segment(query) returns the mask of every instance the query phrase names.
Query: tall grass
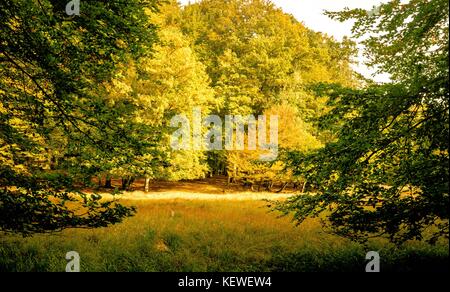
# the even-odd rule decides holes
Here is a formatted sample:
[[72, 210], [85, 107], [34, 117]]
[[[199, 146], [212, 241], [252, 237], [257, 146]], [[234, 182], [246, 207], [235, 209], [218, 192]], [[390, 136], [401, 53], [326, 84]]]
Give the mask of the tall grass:
[[322, 230], [318, 221], [312, 219], [297, 227], [287, 218], [278, 218], [277, 214], [268, 212], [264, 202], [256, 201], [202, 201], [176, 200], [154, 201], [128, 201], [139, 208], [137, 215], [120, 224], [106, 228], [87, 230], [69, 230], [53, 235], [37, 235], [30, 238], [2, 235], [0, 249], [0, 271], [64, 271], [66, 265], [65, 254], [69, 251], [77, 251], [80, 255], [81, 271], [359, 271], [363, 272], [366, 264], [365, 255], [369, 250], [378, 250], [381, 256], [381, 269], [387, 271], [432, 270], [448, 270], [448, 241], [433, 247], [414, 241], [399, 249], [380, 240], [371, 242], [368, 246], [363, 246], [326, 233]]

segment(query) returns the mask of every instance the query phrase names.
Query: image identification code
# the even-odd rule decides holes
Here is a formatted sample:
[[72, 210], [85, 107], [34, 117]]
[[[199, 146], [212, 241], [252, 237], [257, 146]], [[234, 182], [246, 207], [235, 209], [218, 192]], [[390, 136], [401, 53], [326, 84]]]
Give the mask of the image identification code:
[[243, 277], [236, 276], [222, 277], [220, 281], [209, 278], [190, 278], [187, 276], [178, 280], [178, 287], [202, 287], [208, 290], [213, 286], [230, 287], [263, 287], [265, 286], [270, 287], [272, 283], [271, 282], [271, 277], [263, 277], [241, 276]]

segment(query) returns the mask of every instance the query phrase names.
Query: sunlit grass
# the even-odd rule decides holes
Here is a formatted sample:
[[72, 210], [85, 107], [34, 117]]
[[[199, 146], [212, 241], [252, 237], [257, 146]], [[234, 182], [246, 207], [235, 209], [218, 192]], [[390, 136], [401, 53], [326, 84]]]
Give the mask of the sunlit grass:
[[251, 200], [241, 201], [220, 200], [210, 201], [176, 199], [168, 200], [124, 201], [138, 207], [137, 215], [120, 224], [106, 228], [90, 230], [68, 230], [55, 235], [37, 235], [31, 238], [23, 238], [15, 236], [3, 236], [0, 251], [0, 271], [64, 271], [66, 263], [65, 254], [69, 251], [77, 251], [81, 256], [81, 271], [329, 271], [351, 270], [364, 271], [366, 261], [364, 256], [368, 250], [380, 250], [382, 266], [385, 270], [436, 269], [440, 270], [446, 267], [448, 256], [448, 242], [432, 247], [419, 243], [411, 243], [399, 250], [381, 241], [372, 242], [366, 247], [329, 234], [323, 231], [318, 220], [310, 219], [297, 228], [287, 217], [279, 218], [277, 213], [268, 212], [264, 202]]

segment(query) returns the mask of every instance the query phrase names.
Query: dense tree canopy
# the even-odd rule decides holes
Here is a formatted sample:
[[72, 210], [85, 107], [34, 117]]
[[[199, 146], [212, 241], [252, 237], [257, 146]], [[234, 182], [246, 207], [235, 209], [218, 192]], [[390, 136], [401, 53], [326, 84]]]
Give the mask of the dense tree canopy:
[[[250, 1], [238, 0], [225, 1], [211, 0], [203, 0], [185, 7], [181, 14], [181, 26], [184, 33], [191, 39], [192, 45], [200, 60], [205, 64], [218, 105], [215, 112], [222, 116], [229, 114], [236, 115], [261, 114], [275, 106], [283, 105], [291, 105], [296, 113], [295, 119], [301, 123], [308, 122], [311, 118], [319, 116], [324, 110], [326, 98], [317, 97], [307, 89], [308, 84], [319, 82], [333, 82], [348, 86], [354, 86], [358, 83], [351, 68], [352, 58], [355, 52], [354, 43], [348, 39], [338, 42], [332, 38], [308, 29], [291, 15], [285, 13], [269, 1], [261, 0]], [[227, 156], [214, 153], [209, 155], [212, 172], [217, 172], [225, 164], [234, 171], [235, 162], [228, 161]], [[309, 127], [307, 135], [314, 135], [327, 140], [326, 136]], [[291, 140], [300, 139], [292, 133]], [[243, 154], [237, 157], [257, 157]], [[264, 172], [261, 168], [258, 172]]]
[[449, 203], [449, 135], [448, 2], [441, 0], [417, 0], [404, 4], [394, 1], [381, 5], [374, 14], [358, 9], [329, 14], [339, 20], [356, 19], [354, 30], [357, 37], [364, 37], [371, 64], [392, 75], [392, 83], [380, 85], [373, 84], [361, 89], [350, 89], [339, 86], [322, 85], [317, 87], [317, 92], [330, 97], [331, 112], [321, 118], [322, 126], [337, 132], [337, 139], [318, 151], [305, 156], [292, 151], [290, 160], [292, 166], [315, 184], [315, 194], [299, 196], [275, 207], [286, 212], [294, 212], [295, 218], [301, 222], [307, 217], [327, 213], [329, 226], [335, 232], [364, 242], [369, 236], [383, 235], [398, 243], [411, 239], [435, 241], [442, 236], [448, 237]]
[[[111, 189], [111, 178], [122, 178], [122, 189], [128, 190], [135, 178], [145, 178], [145, 191], [153, 180], [181, 180], [202, 178], [209, 174], [227, 174], [231, 183], [241, 183], [252, 188], [282, 191], [288, 183], [300, 188], [302, 194], [274, 205], [275, 209], [294, 216], [299, 223], [311, 216], [327, 215], [326, 224], [334, 232], [362, 242], [371, 236], [386, 236], [398, 243], [411, 239], [425, 239], [434, 242], [443, 235], [448, 236], [448, 141], [449, 137], [448, 72], [448, 3], [443, 0], [411, 0], [406, 4], [393, 0], [369, 12], [361, 9], [329, 12], [329, 16], [342, 21], [355, 19], [354, 34], [365, 46], [369, 64], [390, 75], [392, 83], [380, 84], [359, 78], [351, 68], [356, 52], [354, 39], [345, 38], [341, 41], [310, 29], [266, 0], [204, 0], [181, 7], [175, 0], [81, 1], [80, 15], [67, 16], [64, 1], [42, 0], [6, 0], [0, 7], [0, 230], [27, 234], [59, 230], [69, 227], [99, 227], [119, 222], [136, 210], [93, 195], [82, 194], [80, 190], [95, 183]], [[182, 150], [171, 148], [172, 116], [183, 115], [192, 122], [195, 108], [200, 109], [203, 115], [278, 116], [278, 157], [273, 161], [260, 161], [261, 150]]]
[[222, 102], [221, 112], [229, 114], [243, 114], [260, 113], [281, 101], [281, 93], [294, 90], [298, 92], [300, 86], [312, 82], [339, 82], [347, 85], [353, 82], [353, 74], [349, 66], [354, 49], [352, 42], [345, 40], [341, 43], [320, 33], [313, 32], [289, 15], [273, 5], [270, 1], [260, 0], [251, 1], [237, 0], [228, 1], [204, 0], [186, 7], [182, 14], [182, 29], [190, 37], [201, 61], [205, 64], [217, 97]]
[[184, 114], [192, 120], [192, 111], [194, 107], [200, 108], [207, 115], [216, 104], [213, 98], [213, 91], [209, 85], [209, 80], [203, 64], [198, 61], [186, 38], [181, 32], [177, 23], [172, 20], [180, 13], [180, 9], [176, 2], [170, 2], [161, 6], [158, 13], [149, 13], [150, 22], [158, 26], [159, 43], [153, 47], [153, 56], [140, 58], [134, 62], [129, 62], [108, 87], [110, 93], [118, 99], [127, 96], [130, 102], [134, 102], [138, 108], [133, 114], [138, 122], [152, 128], [154, 133], [140, 134], [145, 139], [154, 141], [139, 155], [135, 155], [133, 159], [124, 164], [117, 163], [114, 168], [110, 169], [110, 174], [117, 176], [144, 176], [148, 179], [163, 179], [174, 180], [204, 178], [207, 169], [206, 160], [202, 151], [173, 151], [170, 146], [170, 137], [173, 131], [170, 125], [170, 121], [173, 116], [179, 114]]
[[155, 1], [81, 1], [80, 15], [67, 16], [64, 3], [59, 1], [10, 1], [1, 3], [0, 102], [1, 220], [1, 229], [25, 234], [57, 230], [67, 227], [93, 227], [118, 222], [125, 216], [131, 215], [133, 210], [112, 202], [101, 201], [100, 197], [83, 195], [78, 209], [69, 208], [67, 202], [78, 201], [80, 197], [73, 194], [83, 187], [92, 185], [93, 176], [110, 188], [112, 177], [122, 177], [122, 189], [127, 189], [136, 177], [146, 177], [146, 190], [150, 179], [194, 179], [237, 165], [248, 165], [252, 170], [244, 172], [247, 179], [279, 178], [283, 181], [292, 181], [292, 171], [284, 172], [285, 163], [281, 160], [272, 165], [255, 161], [255, 153], [227, 154], [222, 151], [205, 154], [201, 151], [176, 151], [170, 147], [171, 117], [181, 113], [192, 119], [192, 107], [200, 107], [204, 114], [286, 114], [282, 122], [282, 147], [307, 151], [321, 145], [324, 136], [307, 121], [325, 111], [325, 98], [317, 97], [305, 88], [311, 82], [335, 82], [349, 86], [356, 84], [349, 66], [354, 49], [351, 41], [338, 42], [322, 34], [312, 31], [267, 1], [234, 1], [207, 0], [181, 8], [176, 1], [168, 1], [161, 6]]
[[24, 233], [58, 230], [67, 227], [93, 227], [118, 222], [134, 210], [111, 202], [100, 202], [98, 198], [84, 196], [78, 211], [68, 207], [67, 201], [79, 201], [68, 193], [76, 185], [74, 179], [93, 171], [89, 162], [99, 157], [119, 157], [139, 152], [144, 143], [135, 133], [141, 126], [128, 120], [128, 113], [135, 110], [133, 105], [126, 102], [111, 103], [102, 92], [101, 82], [109, 79], [117, 66], [130, 55], [136, 57], [148, 54], [156, 38], [155, 27], [148, 22], [145, 10], [156, 10], [156, 1], [81, 1], [81, 14], [77, 16], [68, 16], [65, 11], [65, 1], [25, 1], [7, 0], [0, 4], [0, 158], [0, 229], [6, 231], [16, 231]]

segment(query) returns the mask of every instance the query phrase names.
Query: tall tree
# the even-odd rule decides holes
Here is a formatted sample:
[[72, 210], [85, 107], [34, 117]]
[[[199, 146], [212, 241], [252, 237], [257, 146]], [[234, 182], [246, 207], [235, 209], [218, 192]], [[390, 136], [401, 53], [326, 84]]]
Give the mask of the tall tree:
[[[305, 89], [310, 82], [337, 82], [344, 85], [352, 86], [356, 83], [350, 65], [354, 51], [354, 43], [347, 39], [341, 43], [321, 33], [311, 31], [291, 15], [285, 13], [270, 1], [262, 0], [203, 0], [186, 6], [181, 13], [183, 32], [191, 39], [193, 47], [206, 67], [219, 106], [216, 112], [222, 116], [227, 114], [242, 115], [259, 115], [273, 106], [288, 103], [298, 108], [303, 121], [316, 116], [323, 111], [325, 99], [319, 98]], [[214, 153], [210, 155], [213, 169], [222, 167], [227, 156]], [[233, 167], [234, 162], [228, 161], [229, 166]]]
[[337, 139], [311, 155], [306, 156], [291, 152], [291, 163], [298, 171], [308, 176], [317, 189], [316, 194], [298, 196], [283, 203], [277, 204], [275, 208], [286, 213], [293, 212], [295, 219], [301, 222], [310, 216], [317, 216], [323, 213], [327, 214], [327, 223], [333, 232], [362, 242], [373, 236], [385, 236], [398, 244], [410, 239], [427, 240], [432, 243], [442, 237], [448, 238], [449, 214], [449, 90], [448, 47], [449, 11], [448, 2], [443, 0], [411, 0], [406, 5], [396, 0], [382, 5], [370, 12], [360, 9], [329, 13], [331, 17], [342, 20], [355, 19], [355, 25], [353, 29], [357, 37], [363, 37], [370, 64], [378, 66], [380, 72], [389, 72], [392, 77], [392, 83], [380, 85], [373, 84], [358, 90], [350, 89], [339, 86], [319, 86], [317, 91], [330, 97], [331, 112], [323, 117], [322, 124], [337, 133]]
[[[112, 76], [117, 65], [125, 61], [128, 56], [138, 57], [149, 51], [156, 38], [154, 26], [149, 24], [145, 11], [157, 9], [157, 0], [141, 1], [80, 1], [80, 15], [68, 16], [65, 10], [66, 1], [42, 0], [25, 1], [7, 0], [0, 3], [0, 150], [0, 230], [25, 234], [58, 230], [68, 227], [94, 227], [119, 222], [134, 211], [117, 203], [100, 201], [98, 196], [82, 196], [80, 200], [69, 192], [75, 188], [76, 178], [89, 168], [89, 161], [99, 155], [113, 157], [121, 156], [136, 152], [143, 146], [141, 141], [128, 133], [135, 133], [134, 129], [141, 127], [135, 123], [129, 123], [128, 113], [135, 111], [133, 105], [127, 102], [111, 103], [98, 85]], [[78, 170], [55, 168], [59, 159], [72, 166], [76, 165]], [[78, 202], [81, 210], [67, 207], [70, 200]]]
[[118, 161], [114, 168], [110, 169], [110, 173], [117, 176], [128, 177], [138, 176], [146, 178], [146, 190], [150, 179], [163, 179], [174, 180], [203, 178], [208, 170], [204, 153], [200, 151], [174, 150], [170, 146], [173, 129], [170, 122], [175, 115], [184, 115], [192, 121], [192, 114], [194, 107], [201, 109], [204, 116], [217, 104], [213, 98], [213, 92], [209, 85], [209, 79], [204, 66], [197, 58], [187, 39], [180, 31], [180, 7], [176, 1], [169, 1], [161, 5], [157, 13], [149, 13], [151, 23], [157, 25], [159, 42], [153, 48], [153, 53], [151, 57], [144, 57], [129, 63], [121, 69], [117, 77], [107, 87], [111, 98], [115, 99], [127, 96], [130, 101], [135, 103], [138, 109], [132, 116], [141, 123], [154, 129], [153, 133], [141, 134], [142, 138], [152, 143], [139, 154], [134, 155], [130, 161]]

